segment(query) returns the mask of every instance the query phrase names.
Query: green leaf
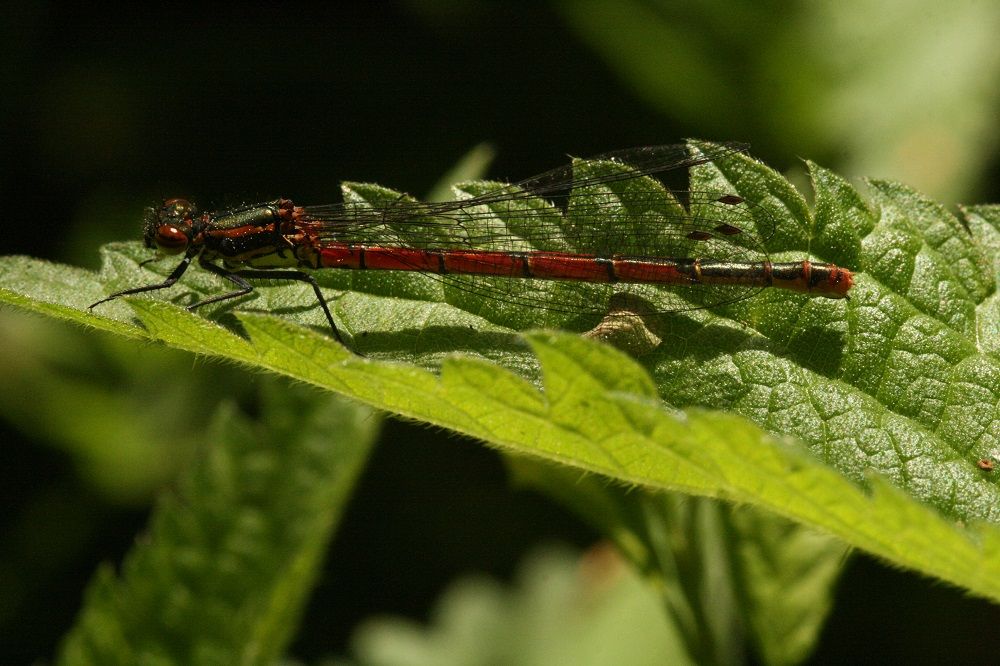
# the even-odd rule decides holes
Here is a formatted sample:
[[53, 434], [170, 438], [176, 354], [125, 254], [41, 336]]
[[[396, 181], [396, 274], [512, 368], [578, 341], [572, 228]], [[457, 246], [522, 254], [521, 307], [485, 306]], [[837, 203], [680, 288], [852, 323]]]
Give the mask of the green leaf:
[[[964, 220], [976, 241], [982, 248], [989, 262], [986, 271], [993, 276], [1000, 275], [1000, 205], [972, 206], [964, 209]], [[996, 356], [1000, 348], [1000, 298], [995, 290], [978, 304], [976, 310], [976, 341], [983, 352]]]
[[330, 536], [342, 512], [378, 427], [369, 410], [281, 381], [267, 381], [260, 420], [251, 422], [229, 405], [218, 412], [208, 434], [203, 457], [174, 493], [163, 497], [153, 515], [148, 535], [127, 556], [119, 578], [107, 567], [102, 567], [87, 591], [85, 605], [60, 651], [61, 664], [274, 663], [283, 653], [296, 628], [302, 608], [313, 585]]
[[[615, 350], [566, 334], [519, 334], [513, 329], [554, 322], [550, 316], [525, 307], [454, 295], [426, 276], [337, 273], [320, 277], [342, 327], [369, 357], [362, 360], [331, 341], [307, 286], [261, 287], [251, 298], [204, 308], [221, 326], [156, 297], [138, 297], [124, 302], [103, 304], [100, 316], [84, 313], [80, 307], [113, 289], [160, 280], [173, 266], [137, 266], [144, 254], [135, 244], [109, 247], [101, 277], [15, 257], [0, 263], [0, 296], [17, 305], [128, 335], [277, 372], [347, 395], [389, 411], [472, 435], [511, 452], [542, 458], [632, 484], [752, 504], [833, 535], [888, 560], [942, 578], [982, 596], [999, 599], [995, 526], [1000, 514], [997, 480], [976, 465], [996, 450], [995, 404], [1000, 378], [992, 342], [981, 340], [990, 323], [995, 274], [984, 246], [947, 212], [904, 186], [875, 182], [872, 205], [834, 174], [811, 164], [817, 204], [815, 214], [783, 177], [743, 155], [731, 155], [693, 170], [697, 188], [729, 191], [753, 202], [761, 228], [777, 223], [767, 247], [776, 260], [802, 259], [810, 250], [858, 271], [850, 302], [771, 292], [727, 306], [681, 313], [652, 331], [664, 342], [642, 357], [642, 366]], [[182, 285], [161, 295], [185, 304], [220, 289], [215, 277], [193, 269]], [[352, 186], [348, 198], [361, 206], [399, 196], [379, 188]], [[581, 324], [565, 318], [560, 325], [570, 328]]]

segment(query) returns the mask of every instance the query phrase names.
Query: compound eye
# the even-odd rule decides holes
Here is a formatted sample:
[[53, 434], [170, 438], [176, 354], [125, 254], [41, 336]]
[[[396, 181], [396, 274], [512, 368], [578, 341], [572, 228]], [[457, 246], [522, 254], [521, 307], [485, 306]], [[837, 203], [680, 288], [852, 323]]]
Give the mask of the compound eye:
[[181, 229], [172, 224], [162, 224], [157, 228], [154, 240], [158, 248], [166, 254], [177, 254], [184, 251], [187, 247], [189, 243], [189, 238]]
[[183, 220], [191, 217], [196, 214], [195, 206], [190, 202], [184, 199], [175, 198], [164, 201], [160, 214], [161, 219], [170, 219]]

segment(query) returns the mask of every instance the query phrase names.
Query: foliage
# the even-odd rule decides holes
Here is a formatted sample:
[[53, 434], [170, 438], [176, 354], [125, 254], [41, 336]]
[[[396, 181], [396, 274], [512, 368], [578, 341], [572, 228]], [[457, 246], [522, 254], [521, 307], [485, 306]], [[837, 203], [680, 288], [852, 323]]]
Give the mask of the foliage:
[[[698, 189], [725, 189], [757, 204], [779, 223], [767, 249], [777, 261], [811, 255], [857, 269], [857, 285], [847, 302], [820, 301], [768, 293], [731, 306], [682, 313], [655, 334], [665, 342], [636, 360], [609, 346], [566, 333], [513, 331], [532, 326], [530, 310], [491, 314], [490, 303], [453, 294], [421, 276], [364, 273], [323, 276], [336, 316], [365, 359], [331, 342], [308, 289], [260, 287], [252, 300], [205, 310], [218, 324], [161, 299], [142, 297], [107, 304], [92, 314], [85, 307], [113, 289], [160, 280], [170, 266], [140, 264], [146, 253], [134, 243], [108, 246], [101, 275], [23, 258], [5, 258], [0, 265], [0, 298], [11, 304], [126, 336], [285, 375], [403, 416], [465, 433], [521, 457], [518, 476], [552, 494], [606, 532], [657, 588], [679, 624], [688, 653], [703, 661], [739, 660], [739, 627], [749, 627], [757, 649], [772, 662], [795, 661], [808, 652], [826, 609], [843, 547], [812, 535], [813, 528], [897, 564], [940, 578], [985, 598], [1000, 600], [998, 483], [976, 463], [996, 456], [995, 397], [1000, 390], [996, 335], [997, 207], [969, 208], [962, 224], [941, 207], [899, 184], [873, 181], [871, 205], [837, 175], [810, 163], [816, 197], [814, 211], [784, 178], [744, 156], [730, 155], [692, 173]], [[192, 271], [171, 298], [217, 293], [215, 277]], [[746, 508], [730, 514], [713, 505], [683, 505], [665, 491], [726, 500]], [[345, 197], [363, 204], [398, 194], [359, 184], [345, 187]], [[802, 585], [804, 599], [774, 592]], [[459, 185], [459, 194], [476, 191], [480, 184]]]

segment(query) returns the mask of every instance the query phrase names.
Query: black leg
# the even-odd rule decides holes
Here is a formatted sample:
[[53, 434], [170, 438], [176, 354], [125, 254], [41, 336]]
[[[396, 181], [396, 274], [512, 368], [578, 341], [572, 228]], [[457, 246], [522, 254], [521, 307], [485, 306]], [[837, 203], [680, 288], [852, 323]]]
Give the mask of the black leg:
[[[341, 336], [318, 284], [312, 276], [296, 271], [243, 270], [231, 271], [200, 258], [199, 263], [201, 267], [235, 284], [239, 289], [200, 301], [188, 307], [189, 311], [204, 305], [242, 296], [253, 292], [254, 288], [248, 279], [293, 280], [310, 284], [337, 341], [350, 349]], [[194, 257], [200, 252], [201, 247], [190, 247], [181, 262], [162, 283], [127, 289], [115, 293], [90, 305], [90, 309], [119, 297], [168, 288], [174, 285], [186, 271]]]
[[247, 294], [253, 291], [253, 286], [246, 280], [251, 279], [288, 280], [308, 283], [312, 287], [317, 300], [325, 315], [336, 340], [346, 347], [351, 348], [343, 340], [335, 323], [325, 298], [314, 278], [308, 274], [296, 271], [280, 271], [246, 269], [237, 271], [231, 271], [202, 260], [201, 266], [239, 286], [239, 290], [206, 299], [192, 305], [188, 309], [192, 310], [203, 305], [233, 298]]
[[202, 259], [198, 262], [202, 268], [235, 284], [240, 289], [205, 299], [188, 306], [188, 310], [193, 310], [204, 305], [239, 297], [250, 293], [254, 291], [253, 286], [246, 280], [240, 277], [238, 274], [225, 269], [210, 262]]
[[191, 247], [187, 252], [181, 262], [162, 283], [127, 289], [115, 293], [90, 305], [88, 309], [92, 309], [98, 305], [118, 298], [124, 296], [163, 289], [169, 288], [177, 282], [187, 269], [194, 257], [200, 250], [200, 248]]

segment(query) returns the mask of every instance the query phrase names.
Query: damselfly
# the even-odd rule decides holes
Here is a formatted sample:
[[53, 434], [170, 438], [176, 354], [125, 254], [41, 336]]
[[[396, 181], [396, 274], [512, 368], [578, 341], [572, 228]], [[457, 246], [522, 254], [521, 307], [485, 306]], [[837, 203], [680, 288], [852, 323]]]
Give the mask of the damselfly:
[[685, 145], [643, 147], [599, 155], [513, 184], [475, 183], [464, 187], [465, 199], [428, 204], [397, 195], [379, 202], [352, 198], [333, 205], [297, 206], [288, 198], [212, 212], [201, 212], [187, 199], [170, 199], [146, 214], [144, 243], [166, 254], [183, 254], [182, 260], [163, 282], [118, 291], [90, 307], [130, 294], [169, 288], [179, 280], [196, 256], [203, 268], [236, 285], [235, 290], [196, 302], [189, 309], [250, 294], [256, 279], [290, 280], [309, 283], [337, 341], [343, 341], [320, 286], [312, 275], [299, 269], [331, 269], [419, 271], [465, 293], [491, 300], [499, 306], [517, 305], [582, 315], [606, 314], [611, 295], [624, 294], [644, 299], [652, 315], [714, 306], [746, 298], [763, 288], [774, 287], [830, 298], [845, 298], [854, 281], [851, 271], [831, 264], [809, 262], [771, 263], [765, 246], [774, 231], [773, 219], [762, 207], [716, 187], [672, 189], [656, 178], [745, 152], [741, 144], [722, 144], [696, 151]]

